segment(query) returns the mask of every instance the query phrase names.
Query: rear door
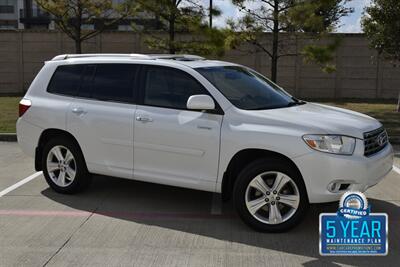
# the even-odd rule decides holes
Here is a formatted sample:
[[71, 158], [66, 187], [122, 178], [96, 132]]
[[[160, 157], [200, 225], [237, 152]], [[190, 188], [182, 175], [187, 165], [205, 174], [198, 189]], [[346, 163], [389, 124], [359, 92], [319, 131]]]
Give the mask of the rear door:
[[127, 178], [132, 178], [133, 174], [133, 138], [134, 116], [136, 106], [134, 102], [134, 91], [136, 80], [137, 70], [137, 66], [133, 64], [96, 64], [85, 66], [84, 72], [78, 94], [75, 100], [71, 105], [67, 117], [67, 130], [76, 137], [83, 151], [89, 171], [96, 173]]
[[175, 68], [148, 65], [143, 68], [140, 102], [135, 113], [134, 142], [134, 174], [135, 178], [143, 180], [207, 190], [213, 190], [217, 176], [219, 155], [219, 146], [221, 125], [223, 116], [218, 111], [212, 112], [206, 112], [187, 110], [186, 105], [188, 98], [192, 95], [209, 93], [195, 78], [183, 71]]

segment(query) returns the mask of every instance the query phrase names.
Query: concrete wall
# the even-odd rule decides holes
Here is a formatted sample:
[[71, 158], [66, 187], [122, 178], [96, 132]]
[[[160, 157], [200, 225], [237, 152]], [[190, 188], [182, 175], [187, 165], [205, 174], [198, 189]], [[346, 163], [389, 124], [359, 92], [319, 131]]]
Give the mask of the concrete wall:
[[[376, 51], [368, 49], [367, 41], [362, 34], [349, 34], [344, 36], [342, 43], [336, 54], [337, 72], [330, 74], [322, 72], [318, 66], [305, 63], [301, 57], [284, 57], [279, 60], [278, 83], [296, 96], [303, 98], [396, 98], [400, 89], [400, 67], [395, 67], [390, 63], [383, 60], [378, 60]], [[59, 54], [74, 53], [74, 44], [63, 33], [52, 31], [39, 32], [31, 31], [0, 31], [0, 94], [23, 94], [45, 61]], [[82, 49], [86, 53], [153, 53], [158, 51], [151, 51], [144, 45], [143, 40], [139, 35], [129, 32], [107, 32], [85, 42]], [[270, 72], [270, 65], [269, 58], [263, 53], [253, 48], [249, 48], [251, 52], [246, 52], [234, 50], [227, 52], [223, 60], [235, 62], [251, 67], [268, 76]]]

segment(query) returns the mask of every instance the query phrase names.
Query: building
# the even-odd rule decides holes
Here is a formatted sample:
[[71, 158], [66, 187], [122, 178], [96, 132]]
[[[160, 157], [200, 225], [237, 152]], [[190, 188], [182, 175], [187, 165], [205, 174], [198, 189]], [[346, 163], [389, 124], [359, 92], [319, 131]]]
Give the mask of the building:
[[19, 28], [24, 26], [20, 25], [19, 18], [19, 11], [23, 6], [23, 0], [0, 0], [0, 29], [15, 29]]
[[37, 7], [36, 3], [32, 0], [0, 0], [0, 29], [29, 29], [33, 28], [50, 29], [54, 29], [54, 23], [51, 22], [51, 18], [49, 14], [43, 11]]
[[30, 29], [34, 28], [37, 29], [37, 28], [44, 29], [54, 29], [54, 23], [52, 23], [50, 15], [39, 8], [36, 4], [34, 0], [23, 0], [23, 6], [19, 11], [19, 20], [23, 27], [21, 28]]
[[[34, 0], [0, 0], [0, 29], [55, 29], [55, 23], [50, 15], [38, 7]], [[134, 18], [130, 18], [122, 20], [117, 24], [107, 30], [126, 31], [133, 30], [131, 24], [135, 24], [139, 27], [145, 27], [148, 29], [158, 29], [161, 25], [158, 19], [144, 13], [140, 13]], [[98, 27], [102, 27], [103, 20], [100, 18], [92, 24], [87, 24], [83, 25], [82, 29], [93, 29]], [[124, 0], [112, 0], [116, 3], [120, 3]]]

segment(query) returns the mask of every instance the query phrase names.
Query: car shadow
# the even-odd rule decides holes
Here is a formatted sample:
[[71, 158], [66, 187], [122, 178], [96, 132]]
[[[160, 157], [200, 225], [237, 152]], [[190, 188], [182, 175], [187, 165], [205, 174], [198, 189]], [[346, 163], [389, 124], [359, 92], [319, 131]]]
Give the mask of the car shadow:
[[369, 199], [373, 212], [384, 212], [389, 214], [389, 255], [384, 257], [324, 257], [319, 255], [319, 232], [318, 228], [319, 214], [323, 212], [337, 212], [337, 203], [312, 205], [304, 219], [298, 226], [286, 233], [273, 234], [256, 232], [244, 225], [235, 212], [231, 202], [223, 203], [221, 207], [213, 208], [213, 197], [212, 193], [122, 179], [96, 176], [91, 188], [86, 192], [75, 195], [64, 195], [58, 194], [48, 188], [42, 191], [43, 195], [54, 201], [80, 211], [91, 212], [114, 218], [135, 222], [141, 224], [152, 225], [235, 243], [313, 258], [313, 260], [306, 262], [304, 266], [336, 266], [340, 264], [346, 264], [358, 266], [370, 266], [374, 265], [397, 266], [400, 259], [399, 249], [400, 232], [399, 228], [400, 214], [399, 206], [389, 202], [376, 199]]

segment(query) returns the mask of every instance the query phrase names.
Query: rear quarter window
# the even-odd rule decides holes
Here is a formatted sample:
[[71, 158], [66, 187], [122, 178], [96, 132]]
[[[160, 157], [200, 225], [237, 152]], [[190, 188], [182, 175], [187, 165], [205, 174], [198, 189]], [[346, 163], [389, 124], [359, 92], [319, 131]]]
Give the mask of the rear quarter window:
[[60, 94], [62, 95], [75, 96], [78, 90], [80, 84], [81, 76], [82, 72], [84, 68], [84, 65], [65, 65], [61, 66], [58, 66], [50, 81], [47, 90], [50, 93]]

